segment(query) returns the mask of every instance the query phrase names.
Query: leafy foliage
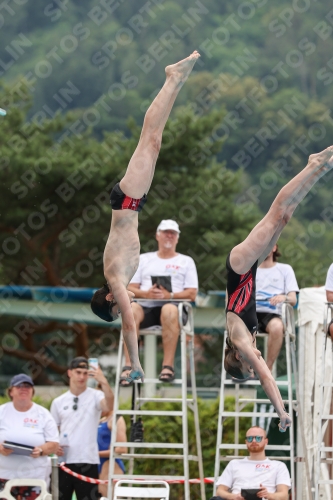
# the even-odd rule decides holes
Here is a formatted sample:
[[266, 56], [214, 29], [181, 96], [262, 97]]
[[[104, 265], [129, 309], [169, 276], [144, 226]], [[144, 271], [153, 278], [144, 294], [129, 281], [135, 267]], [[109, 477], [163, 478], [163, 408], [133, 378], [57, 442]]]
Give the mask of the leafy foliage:
[[[3, 251], [1, 273], [3, 282], [56, 285], [93, 286], [102, 282], [95, 268], [101, 269], [101, 258], [111, 213], [108, 203], [109, 191], [122, 174], [137, 144], [141, 129], [131, 120], [128, 124], [131, 135], [127, 138], [120, 132], [107, 132], [102, 142], [98, 141], [89, 129], [79, 134], [66, 135], [79, 114], [71, 112], [44, 121], [41, 127], [31, 122], [25, 123], [25, 111], [18, 104], [9, 111], [1, 140], [6, 161], [0, 173], [2, 184], [5, 188], [0, 202], [2, 231], [0, 238]], [[235, 227], [245, 234], [253, 223], [253, 215], [249, 216], [231, 202], [237, 192], [240, 173], [229, 172], [222, 163], [212, 159], [221, 146], [218, 140], [200, 163], [192, 159], [197, 144], [211, 131], [221, 118], [221, 113], [214, 111], [199, 119], [189, 108], [179, 108], [174, 118], [169, 121], [164, 132], [163, 145], [159, 158], [152, 188], [149, 194], [150, 202], [140, 217], [140, 233], [143, 252], [152, 247], [157, 225], [162, 218], [177, 218], [183, 233], [179, 249], [194, 256], [197, 261], [201, 281], [216, 268], [216, 263], [223, 263], [230, 248], [238, 239], [232, 234]], [[37, 269], [30, 282], [25, 271], [33, 259]], [[209, 254], [210, 260], [200, 258], [202, 248], [206, 248], [205, 255]]]
[[[332, 17], [330, 8], [325, 3], [280, 1], [278, 5], [262, 0], [247, 3], [240, 0], [223, 2], [182, 0], [166, 0], [147, 4], [146, 0], [93, 4], [87, 0], [48, 4], [38, 0], [12, 5], [1, 18], [2, 46], [0, 53], [1, 106], [9, 110], [2, 122], [0, 177], [2, 188], [0, 202], [0, 278], [3, 283], [41, 285], [97, 286], [101, 283], [102, 253], [110, 222], [108, 191], [121, 176], [136, 146], [144, 113], [163, 82], [163, 67], [198, 49], [202, 56], [177, 100], [175, 109], [167, 125], [149, 201], [140, 217], [140, 236], [143, 252], [155, 249], [154, 231], [162, 218], [173, 217], [180, 222], [182, 232], [178, 250], [192, 256], [197, 263], [201, 290], [225, 289], [224, 262], [229, 250], [242, 239], [267, 209], [280, 188], [305, 165], [308, 155], [330, 145], [332, 135], [331, 99], [332, 71]], [[333, 257], [332, 248], [331, 176], [327, 175], [305, 199], [281, 237], [282, 260], [294, 267], [300, 286], [322, 285]], [[64, 347], [84, 353], [92, 340], [98, 341], [100, 333], [83, 331]], [[46, 340], [35, 329], [25, 342], [19, 339], [20, 351], [35, 353]], [[3, 323], [2, 336], [9, 326]], [[49, 325], [50, 331], [60, 325]]]
[[[129, 137], [118, 131], [105, 133], [103, 140], [98, 140], [89, 128], [78, 131], [81, 122], [79, 110], [57, 115], [40, 123], [25, 120], [31, 99], [25, 80], [20, 83], [21, 97], [16, 95], [6, 118], [1, 139], [4, 155], [0, 177], [4, 190], [0, 199], [1, 223], [0, 243], [1, 253], [0, 274], [2, 282], [29, 285], [72, 286], [99, 286], [102, 281], [102, 256], [110, 222], [109, 191], [122, 175], [136, 146], [141, 131], [132, 119], [128, 121]], [[224, 276], [215, 272], [222, 269], [228, 252], [240, 236], [246, 234], [254, 223], [254, 215], [233, 204], [233, 198], [238, 191], [241, 172], [232, 172], [213, 157], [220, 148], [220, 141], [215, 141], [199, 162], [192, 159], [197, 150], [197, 146], [213, 129], [224, 114], [214, 110], [199, 119], [190, 108], [180, 107], [167, 125], [152, 187], [149, 193], [149, 202], [140, 215], [140, 235], [143, 252], [156, 248], [155, 236], [156, 228], [162, 218], [176, 218], [180, 224], [182, 235], [179, 251], [190, 255], [195, 259], [203, 289], [224, 287]], [[23, 321], [19, 326], [13, 324], [16, 349], [4, 344], [3, 353], [25, 360], [31, 359], [61, 375], [66, 369], [66, 350], [74, 348], [74, 352], [79, 355], [87, 354], [92, 341], [97, 344], [102, 331], [78, 325], [64, 327], [54, 322], [48, 325]], [[58, 346], [63, 355], [59, 357], [49, 345], [52, 340], [45, 336], [63, 330]], [[2, 101], [13, 97], [11, 89], [3, 87]], [[37, 379], [42, 383], [48, 383], [46, 371], [41, 369]], [[10, 330], [11, 321], [5, 320], [2, 325], [3, 335]], [[46, 354], [51, 361], [44, 359]]]

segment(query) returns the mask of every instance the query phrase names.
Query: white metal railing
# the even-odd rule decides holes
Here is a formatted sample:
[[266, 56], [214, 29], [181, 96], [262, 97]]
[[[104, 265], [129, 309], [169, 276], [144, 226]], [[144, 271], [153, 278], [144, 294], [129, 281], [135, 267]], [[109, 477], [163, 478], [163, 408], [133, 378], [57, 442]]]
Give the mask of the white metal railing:
[[[252, 381], [246, 381], [236, 384], [231, 380], [227, 379], [224, 367], [224, 360], [222, 359], [221, 377], [220, 400], [215, 464], [214, 479], [214, 495], [216, 491], [216, 482], [219, 476], [220, 462], [230, 460], [230, 456], [221, 455], [220, 451], [225, 450], [235, 450], [235, 459], [239, 455], [238, 451], [247, 447], [239, 443], [239, 419], [243, 417], [266, 417], [268, 418], [277, 417], [276, 413], [271, 411], [265, 412], [256, 411], [244, 412], [243, 409], [247, 403], [252, 402], [256, 404], [265, 403], [269, 403], [269, 400], [254, 398], [242, 398], [240, 394], [240, 386], [245, 388], [260, 385], [260, 381], [256, 380]], [[284, 327], [284, 332], [286, 351], [287, 380], [278, 384], [288, 386], [288, 396], [285, 402], [288, 403], [289, 410], [292, 414], [293, 409], [298, 413], [299, 425], [302, 420], [299, 403], [298, 378], [296, 360], [296, 340], [294, 311], [292, 306], [286, 302], [282, 304], [282, 319]], [[289, 457], [279, 457], [279, 459], [290, 460], [291, 469], [292, 491], [292, 500], [295, 500], [295, 461], [305, 461], [307, 457], [295, 457], [294, 442], [294, 430], [292, 425], [289, 429], [289, 445], [268, 445], [267, 449], [279, 451], [289, 452]], [[235, 444], [223, 443], [223, 426], [224, 420], [228, 417], [234, 417], [235, 421], [234, 427], [235, 431]], [[228, 386], [235, 387], [235, 412], [225, 411], [225, 388]], [[296, 401], [293, 397], [292, 376], [294, 377], [296, 392]], [[307, 471], [306, 475], [309, 486], [311, 484], [310, 477], [307, 464], [306, 462]], [[224, 336], [223, 353], [225, 352], [227, 334], [226, 330]], [[259, 333], [259, 337], [267, 337], [267, 334]]]
[[[107, 497], [111, 500], [113, 488], [113, 480], [126, 479], [156, 479], [155, 475], [148, 475], [134, 476], [133, 471], [133, 465], [134, 459], [155, 458], [164, 458], [168, 460], [182, 460], [184, 476], [171, 476], [157, 475], [160, 480], [179, 479], [184, 481], [185, 500], [190, 500], [189, 465], [190, 460], [198, 462], [201, 491], [201, 499], [205, 500], [205, 491], [200, 432], [196, 390], [196, 384], [194, 360], [194, 331], [192, 306], [189, 302], [181, 301], [175, 301], [178, 305], [178, 318], [180, 330], [181, 362], [181, 378], [174, 380], [173, 384], [181, 384], [181, 398], [159, 398], [141, 397], [138, 388], [140, 382], [134, 382], [134, 408], [126, 411], [119, 409], [119, 382], [123, 358], [123, 338], [121, 333], [118, 355], [118, 362], [117, 366], [111, 441], [110, 450], [109, 485]], [[181, 417], [182, 433], [182, 443], [116, 443], [117, 416], [125, 414], [131, 415], [135, 423], [137, 415], [155, 415], [166, 416], [175, 415]], [[188, 432], [188, 409], [193, 410], [195, 429], [197, 456], [189, 455]], [[170, 401], [181, 403], [181, 411], [153, 410], [142, 410], [140, 406], [149, 401], [154, 401], [156, 405]], [[115, 458], [121, 458], [129, 461], [129, 473], [124, 475], [118, 475], [114, 473]], [[171, 455], [159, 453], [154, 455], [137, 452], [137, 448], [178, 449], [181, 453]], [[126, 446], [130, 449], [128, 454], [117, 455], [114, 450], [116, 446]], [[189, 362], [192, 394], [188, 397], [187, 376], [187, 362]], [[161, 329], [155, 330], [146, 329], [139, 332], [144, 335], [161, 335]], [[147, 378], [144, 383], [157, 384], [165, 383], [155, 378]], [[188, 313], [188, 318], [184, 326], [183, 321], [183, 313], [185, 307]], [[156, 350], [150, 356], [156, 356]]]

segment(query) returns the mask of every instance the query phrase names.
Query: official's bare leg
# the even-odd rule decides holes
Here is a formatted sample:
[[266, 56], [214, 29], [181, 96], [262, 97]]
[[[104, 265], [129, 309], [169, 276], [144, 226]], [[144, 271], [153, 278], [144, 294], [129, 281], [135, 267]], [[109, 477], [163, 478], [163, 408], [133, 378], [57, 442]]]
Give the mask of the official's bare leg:
[[[161, 311], [162, 339], [164, 356], [163, 359], [162, 366], [169, 366], [174, 367], [174, 359], [179, 336], [178, 310], [173, 304], [165, 304]], [[142, 306], [136, 303], [132, 303], [132, 308], [136, 327], [137, 335], [139, 335], [140, 324], [144, 319], [144, 312]], [[124, 344], [124, 356], [125, 358], [124, 367], [130, 367], [131, 363], [127, 347]], [[130, 384], [123, 378], [128, 377], [131, 369], [126, 369], [122, 371], [122, 378], [121, 385], [125, 386]], [[171, 374], [170, 370], [167, 368], [162, 370], [161, 374]]]
[[161, 314], [162, 338], [163, 350], [163, 354], [162, 370], [160, 376], [160, 380], [168, 381], [168, 375], [172, 375], [172, 371], [167, 368], [163, 368], [165, 366], [169, 366], [174, 368], [176, 350], [179, 336], [180, 332], [178, 314], [178, 308], [171, 304], [166, 304], [162, 307]]
[[271, 319], [267, 325], [266, 330], [268, 334], [267, 351], [267, 356], [266, 363], [270, 371], [272, 372], [274, 362], [276, 361], [280, 352], [283, 343], [283, 339], [284, 331], [283, 324], [281, 319], [277, 317]]

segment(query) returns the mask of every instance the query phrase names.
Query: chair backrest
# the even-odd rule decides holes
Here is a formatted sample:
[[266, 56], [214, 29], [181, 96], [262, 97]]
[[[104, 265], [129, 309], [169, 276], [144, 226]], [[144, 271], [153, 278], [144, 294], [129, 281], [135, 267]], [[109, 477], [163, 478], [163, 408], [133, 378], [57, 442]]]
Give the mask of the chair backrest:
[[133, 480], [121, 480], [116, 483], [114, 491], [114, 500], [121, 500], [131, 498], [145, 499], [147, 498], [163, 500], [169, 500], [169, 495], [170, 491], [168, 482], [162, 481], [137, 480], [131, 479]]
[[0, 498], [4, 498], [8, 500], [16, 500], [11, 494], [11, 488], [19, 486], [30, 486], [34, 487], [35, 486], [40, 488], [41, 490], [40, 494], [36, 498], [36, 500], [52, 500], [52, 496], [47, 490], [46, 482], [44, 480], [36, 479], [12, 479], [7, 481], [4, 488], [0, 493]]

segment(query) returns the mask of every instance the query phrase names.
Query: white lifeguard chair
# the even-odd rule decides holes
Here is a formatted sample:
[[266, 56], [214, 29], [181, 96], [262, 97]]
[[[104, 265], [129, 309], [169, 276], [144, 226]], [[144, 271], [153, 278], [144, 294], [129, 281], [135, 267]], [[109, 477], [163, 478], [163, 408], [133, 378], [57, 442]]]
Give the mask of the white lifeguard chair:
[[333, 429], [333, 415], [332, 402], [333, 380], [333, 343], [330, 337], [327, 333], [329, 324], [333, 317], [333, 303], [326, 303], [325, 308], [323, 326], [321, 364], [321, 372], [319, 384], [319, 405], [315, 416], [316, 420], [316, 425], [318, 436], [318, 444], [316, 456], [314, 481], [315, 479], [315, 500], [324, 500], [332, 498], [333, 490], [333, 441], [332, 437]]
[[[189, 302], [174, 300], [178, 307], [178, 315], [180, 331], [181, 359], [181, 378], [173, 380], [172, 385], [181, 385], [181, 397], [145, 397], [141, 397], [140, 392], [136, 389], [141, 382], [134, 382], [135, 392], [134, 410], [123, 410], [119, 408], [119, 382], [123, 359], [123, 336], [120, 337], [117, 368], [111, 443], [110, 448], [110, 460], [108, 498], [112, 499], [113, 480], [126, 479], [157, 480], [178, 480], [184, 483], [185, 500], [190, 500], [189, 467], [189, 461], [196, 461], [198, 465], [202, 500], [205, 500], [205, 489], [197, 399], [194, 358], [194, 330], [192, 306]], [[178, 443], [163, 442], [155, 443], [138, 442], [116, 443], [116, 434], [117, 416], [131, 415], [135, 423], [137, 417], [146, 416], [176, 416], [182, 418], [182, 441]], [[179, 476], [151, 475], [138, 475], [133, 474], [135, 460], [142, 460], [154, 458], [170, 460], [181, 460], [183, 464], [183, 475]], [[188, 409], [193, 411], [194, 419], [197, 455], [189, 455], [188, 430]], [[166, 402], [181, 403], [181, 410], [146, 410], [141, 408], [148, 402], [154, 402], [158, 406]], [[114, 473], [114, 466], [116, 457], [125, 460], [129, 460], [129, 472], [124, 475], [118, 475]], [[148, 390], [154, 393], [156, 385], [165, 383], [156, 378], [145, 378], [145, 382], [148, 386]], [[150, 350], [149, 361], [153, 368], [147, 369], [146, 374], [156, 369], [155, 359], [156, 351], [152, 353], [153, 343], [147, 342]], [[161, 335], [161, 328], [140, 330], [140, 335], [155, 337]], [[160, 450], [178, 450], [178, 453], [171, 454], [163, 453], [143, 453], [144, 448]], [[118, 455], [114, 452], [116, 446], [125, 446], [129, 448], [129, 453]], [[187, 388], [187, 369], [189, 363], [191, 388]], [[187, 321], [183, 325], [183, 316], [185, 307], [188, 316]], [[142, 305], [145, 301], [138, 300]], [[191, 395], [187, 395], [190, 390]]]
[[[214, 495], [216, 491], [216, 482], [219, 476], [220, 466], [220, 461], [229, 461], [235, 458], [239, 458], [239, 450], [245, 450], [247, 445], [239, 443], [239, 435], [240, 419], [246, 417], [272, 418], [279, 416], [273, 411], [260, 411], [259, 405], [265, 405], [270, 404], [270, 399], [246, 398], [241, 395], [241, 388], [255, 387], [260, 385], [260, 380], [253, 380], [236, 383], [231, 379], [227, 378], [226, 372], [224, 368], [224, 359], [222, 359], [219, 415], [214, 477]], [[282, 303], [282, 320], [284, 325], [285, 349], [287, 373], [287, 380], [279, 382], [278, 386], [287, 386], [288, 390], [288, 396], [284, 403], [288, 405], [289, 411], [295, 410], [298, 414], [298, 422], [301, 427], [302, 417], [299, 404], [298, 387], [298, 378], [296, 360], [296, 352], [295, 343], [296, 339], [294, 313], [292, 306], [287, 303]], [[296, 500], [295, 485], [295, 462], [302, 459], [295, 456], [294, 443], [294, 430], [292, 425], [288, 431], [290, 436], [289, 444], [277, 445], [267, 445], [266, 449], [285, 453], [280, 456], [276, 455], [269, 458], [281, 460], [290, 460], [292, 487], [291, 496], [292, 500]], [[226, 418], [234, 417], [235, 443], [223, 443], [223, 425]], [[235, 411], [227, 411], [225, 408], [225, 389], [228, 387], [235, 387]], [[253, 403], [254, 407], [253, 411], [243, 411], [245, 407], [248, 403]], [[295, 381], [296, 393], [296, 400], [293, 397], [292, 377]], [[223, 450], [235, 450], [235, 455], [227, 455], [223, 454]], [[224, 337], [223, 354], [226, 344], [227, 332], [225, 330]], [[257, 336], [262, 337], [266, 337], [267, 333], [258, 333]], [[310, 478], [308, 470], [306, 476], [310, 487]]]
[[125, 500], [129, 498], [136, 499], [146, 499], [146, 498], [162, 500], [169, 500], [170, 489], [168, 483], [164, 481], [141, 481], [131, 479], [133, 480], [121, 480], [116, 483], [114, 490], [114, 500]]

